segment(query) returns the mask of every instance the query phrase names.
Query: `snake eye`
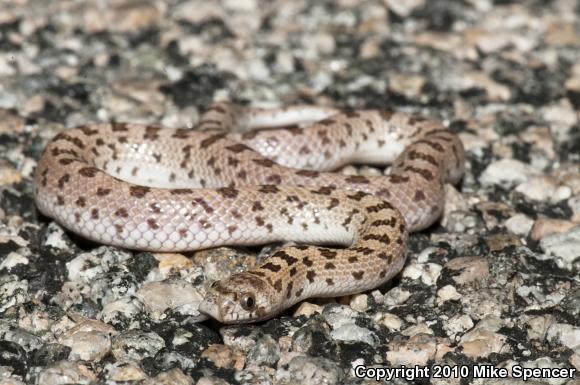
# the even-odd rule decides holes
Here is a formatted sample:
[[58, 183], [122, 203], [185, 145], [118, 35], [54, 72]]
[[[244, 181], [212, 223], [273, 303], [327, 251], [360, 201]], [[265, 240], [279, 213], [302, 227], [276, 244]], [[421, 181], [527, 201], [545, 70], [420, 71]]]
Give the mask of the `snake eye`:
[[255, 305], [255, 300], [253, 295], [249, 294], [247, 294], [242, 298], [241, 303], [242, 308], [249, 311], [253, 309]]

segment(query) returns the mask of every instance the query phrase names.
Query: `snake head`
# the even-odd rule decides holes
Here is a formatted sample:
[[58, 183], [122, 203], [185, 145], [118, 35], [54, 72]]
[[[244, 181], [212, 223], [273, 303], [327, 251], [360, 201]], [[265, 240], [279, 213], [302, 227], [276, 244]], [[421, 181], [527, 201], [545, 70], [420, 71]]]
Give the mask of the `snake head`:
[[224, 280], [214, 282], [210, 287], [204, 300], [199, 307], [200, 311], [225, 324], [244, 323], [260, 321], [271, 317], [277, 314], [280, 310], [280, 306], [273, 304], [272, 299], [277, 298], [272, 287], [262, 278], [245, 271], [244, 273], [235, 274]]

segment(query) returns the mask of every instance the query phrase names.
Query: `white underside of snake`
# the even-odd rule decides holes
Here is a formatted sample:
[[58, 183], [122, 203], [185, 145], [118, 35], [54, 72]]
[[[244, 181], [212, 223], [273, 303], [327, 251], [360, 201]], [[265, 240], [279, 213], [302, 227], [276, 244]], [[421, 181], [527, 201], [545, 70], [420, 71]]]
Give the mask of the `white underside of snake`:
[[[132, 249], [159, 251], [186, 251], [229, 245], [258, 245], [279, 241], [295, 241], [297, 245], [284, 247], [273, 254], [260, 267], [234, 275], [211, 286], [199, 310], [225, 323], [250, 322], [269, 318], [305, 298], [340, 296], [364, 291], [381, 285], [399, 272], [404, 265], [407, 232], [425, 228], [435, 222], [444, 210], [444, 182], [456, 183], [463, 174], [464, 149], [455, 133], [435, 122], [406, 114], [370, 110], [360, 111], [342, 111], [323, 107], [299, 106], [277, 109], [262, 109], [219, 103], [208, 108], [195, 131], [125, 123], [94, 124], [64, 131], [48, 143], [38, 164], [35, 177], [35, 198], [40, 211], [73, 232], [97, 242]], [[348, 163], [392, 164], [390, 175], [369, 177], [345, 175], [329, 172]]]

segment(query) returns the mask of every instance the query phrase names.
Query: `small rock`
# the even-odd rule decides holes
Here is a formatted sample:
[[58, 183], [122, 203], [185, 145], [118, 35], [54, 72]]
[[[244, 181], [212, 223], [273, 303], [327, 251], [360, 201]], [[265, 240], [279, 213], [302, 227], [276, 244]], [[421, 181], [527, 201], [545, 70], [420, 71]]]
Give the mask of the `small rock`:
[[517, 186], [515, 190], [521, 193], [528, 198], [532, 200], [539, 201], [547, 201], [551, 200], [554, 196], [558, 188], [558, 184], [556, 180], [552, 177], [548, 176], [539, 176], [530, 179], [527, 181]]
[[0, 186], [6, 186], [16, 184], [21, 182], [23, 178], [22, 174], [20, 172], [9, 165], [4, 165], [0, 160]]
[[322, 307], [316, 304], [315, 304], [308, 302], [302, 302], [298, 307], [296, 311], [294, 312], [293, 317], [298, 317], [302, 315], [306, 316], [308, 318], [315, 314], [323, 312], [322, 311]]
[[413, 263], [405, 268], [402, 273], [402, 277], [409, 278], [415, 280], [420, 278], [422, 283], [426, 285], [430, 286], [434, 285], [438, 278], [442, 269], [441, 265], [433, 263]]
[[387, 306], [393, 306], [402, 304], [408, 300], [411, 296], [411, 293], [407, 290], [403, 289], [399, 287], [395, 287], [387, 292], [384, 297], [384, 304]]
[[0, 270], [5, 270], [9, 272], [15, 267], [19, 265], [28, 265], [29, 261], [26, 257], [16, 252], [11, 252], [6, 256], [5, 256], [3, 260], [0, 260]]
[[526, 322], [527, 326], [527, 331], [528, 337], [532, 340], [537, 340], [541, 342], [545, 340], [547, 333], [549, 329], [556, 321], [553, 315], [545, 315], [532, 318]]
[[456, 288], [454, 286], [450, 285], [446, 285], [437, 291], [437, 299], [438, 303], [442, 303], [449, 300], [457, 300], [461, 298], [461, 294], [457, 292]]
[[127, 362], [123, 363], [119, 363], [109, 364], [104, 368], [107, 372], [107, 379], [118, 382], [142, 381], [148, 377], [146, 373], [135, 363], [131, 362]]
[[404, 2], [394, 1], [387, 1], [386, 3], [389, 9], [399, 16], [403, 18], [408, 16], [416, 9], [421, 7], [425, 5], [425, 0], [409, 0]]
[[36, 382], [37, 385], [65, 385], [72, 384], [87, 385], [92, 383], [97, 380], [97, 375], [87, 366], [80, 362], [60, 361], [42, 370], [38, 375]]
[[176, 271], [181, 271], [192, 268], [194, 265], [191, 259], [186, 257], [182, 254], [172, 253], [156, 253], [152, 255], [159, 261], [158, 268], [163, 278], [167, 278]]
[[505, 225], [508, 231], [515, 234], [522, 236], [527, 236], [531, 229], [534, 224], [534, 220], [530, 218], [524, 214], [518, 213], [506, 220]]
[[377, 344], [379, 340], [377, 336], [374, 332], [370, 330], [356, 325], [353, 323], [349, 324], [343, 325], [334, 330], [330, 333], [333, 339], [341, 341], [354, 341], [363, 342], [373, 346]]
[[334, 362], [328, 359], [318, 357], [296, 356], [290, 360], [286, 370], [282, 367], [278, 369], [275, 375], [275, 379], [281, 383], [289, 383], [305, 385], [318, 385], [322, 384], [329, 385], [341, 384], [344, 376], [343, 370]]
[[32, 363], [36, 366], [45, 366], [50, 365], [59, 361], [67, 359], [70, 353], [71, 349], [69, 347], [59, 344], [53, 343], [49, 343], [44, 345], [34, 352], [32, 359]]
[[159, 335], [153, 332], [144, 332], [137, 330], [131, 330], [118, 335], [114, 340], [112, 346], [112, 353], [115, 358], [120, 361], [140, 361], [145, 358], [155, 356], [156, 353], [165, 347], [165, 342]]
[[568, 231], [574, 227], [578, 225], [578, 223], [566, 220], [549, 218], [545, 217], [541, 217], [535, 221], [531, 231], [530, 238], [535, 241], [537, 241], [545, 237], [555, 234], [559, 234], [564, 233]]
[[0, 313], [5, 312], [9, 308], [24, 303], [28, 300], [28, 282], [25, 280], [20, 280], [18, 276], [10, 274], [0, 275]]
[[246, 361], [248, 365], [264, 366], [269, 366], [273, 367], [278, 361], [280, 356], [280, 348], [276, 340], [275, 340], [270, 336], [268, 335], [261, 338], [257, 341], [255, 346], [248, 352]]
[[580, 224], [563, 233], [549, 235], [541, 239], [540, 246], [545, 253], [560, 258], [562, 263], [555, 262], [560, 266], [564, 268], [571, 269], [574, 262], [580, 255]]
[[48, 247], [52, 247], [58, 250], [70, 250], [70, 246], [69, 242], [68, 237], [65, 233], [63, 228], [54, 222], [51, 222], [47, 228], [45, 241], [44, 246]]
[[568, 201], [568, 205], [572, 210], [573, 214], [571, 220], [575, 222], [580, 223], [580, 194], [576, 195], [578, 196], [571, 197]]
[[486, 243], [490, 249], [490, 250], [494, 252], [503, 250], [506, 248], [511, 246], [518, 247], [522, 245], [520, 238], [511, 234], [495, 234], [489, 236], [485, 239]]
[[523, 163], [514, 159], [502, 159], [492, 163], [484, 170], [479, 179], [481, 184], [487, 186], [496, 184], [508, 187], [525, 182], [532, 176], [538, 172], [529, 165]]
[[424, 322], [420, 322], [420, 323], [412, 325], [403, 330], [401, 334], [405, 336], [410, 337], [422, 334], [429, 335], [434, 335], [434, 331]]
[[219, 368], [235, 368], [239, 370], [243, 369], [245, 362], [245, 356], [243, 353], [234, 351], [233, 349], [225, 345], [221, 344], [212, 344], [202, 352], [201, 356], [208, 359], [212, 362]]
[[405, 341], [397, 340], [393, 341], [388, 344], [389, 351], [387, 353], [387, 359], [391, 365], [396, 367], [401, 365], [412, 366], [417, 365], [424, 366], [431, 360], [433, 360], [437, 351], [436, 337], [426, 334], [417, 334]]
[[104, 30], [109, 30], [119, 32], [135, 32], [145, 29], [154, 25], [158, 25], [163, 17], [164, 13], [160, 8], [151, 3], [145, 2], [122, 2], [117, 5], [107, 8], [102, 8], [101, 6], [87, 7], [83, 16], [83, 20], [85, 29], [90, 32], [98, 32]]
[[385, 326], [389, 331], [398, 331], [402, 328], [403, 324], [403, 320], [397, 316], [393, 314], [389, 313], [384, 313], [378, 312], [380, 313], [376, 313], [373, 319], [377, 324]]
[[17, 343], [12, 341], [0, 340], [0, 367], [10, 367], [12, 372], [20, 376], [24, 376], [26, 374], [28, 363], [28, 358], [26, 352], [22, 346]]
[[349, 304], [351, 308], [352, 308], [357, 311], [362, 312], [366, 311], [367, 310], [369, 305], [368, 302], [368, 295], [366, 294], [357, 294], [359, 295], [354, 295], [351, 299]]
[[71, 348], [69, 359], [74, 360], [92, 361], [97, 362], [106, 356], [110, 352], [111, 346], [111, 337], [117, 334], [116, 330], [111, 326], [95, 320], [84, 320], [63, 334], [59, 339], [60, 343]]
[[569, 324], [559, 323], [554, 323], [548, 328], [546, 336], [548, 340], [556, 342], [573, 350], [576, 354], [580, 354], [580, 328]]
[[141, 302], [129, 295], [128, 297], [120, 299], [116, 301], [110, 302], [103, 306], [103, 308], [97, 317], [104, 322], [112, 325], [116, 325], [130, 322], [130, 321], [135, 319], [135, 316], [141, 312], [143, 307]]
[[577, 123], [578, 119], [576, 113], [570, 103], [565, 102], [547, 107], [542, 108], [543, 118], [545, 120], [553, 125], [566, 127], [566, 129], [572, 126]]
[[493, 353], [509, 353], [511, 350], [509, 346], [506, 342], [507, 337], [496, 332], [501, 326], [501, 322], [498, 317], [492, 316], [487, 316], [478, 323], [475, 328], [461, 337], [460, 341], [460, 345], [466, 355], [472, 358], [484, 358]]
[[195, 287], [187, 281], [178, 279], [172, 279], [158, 282], [149, 282], [142, 286], [136, 294], [137, 298], [144, 303], [145, 308], [153, 319], [158, 320], [162, 318], [167, 310], [179, 310], [180, 314], [190, 315], [200, 319], [206, 318], [198, 312], [199, 303], [203, 300], [203, 296], [199, 288]]
[[446, 263], [444, 267], [452, 271], [453, 281], [460, 285], [464, 285], [475, 282], [484, 280], [489, 277], [489, 265], [486, 259], [479, 257], [459, 257], [453, 259]]
[[392, 74], [389, 79], [389, 89], [409, 99], [416, 99], [421, 93], [426, 84], [427, 80], [423, 76], [416, 74], [412, 74], [401, 73], [397, 74]]
[[467, 314], [455, 316], [450, 319], [444, 323], [443, 328], [447, 333], [447, 334], [451, 340], [454, 340], [456, 335], [472, 328], [474, 325], [473, 321]]
[[175, 368], [168, 371], [159, 374], [155, 377], [149, 379], [143, 382], [142, 385], [193, 385], [193, 379], [185, 374], [178, 368]]

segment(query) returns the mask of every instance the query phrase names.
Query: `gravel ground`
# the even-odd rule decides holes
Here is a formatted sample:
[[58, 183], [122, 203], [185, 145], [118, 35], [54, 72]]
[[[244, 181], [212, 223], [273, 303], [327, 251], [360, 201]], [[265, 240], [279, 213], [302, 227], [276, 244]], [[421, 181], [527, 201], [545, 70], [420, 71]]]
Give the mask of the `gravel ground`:
[[[58, 1], [4, 0], [0, 5], [0, 384], [302, 384], [374, 384], [374, 379], [359, 379], [353, 369], [359, 365], [395, 368], [450, 366], [465, 376], [413, 380], [409, 372], [390, 381], [396, 384], [524, 384], [520, 368], [576, 369], [575, 378], [557, 378], [554, 371], [530, 379], [525, 384], [580, 384], [580, 40], [580, 0], [484, 0], [332, 1], [280, 0]], [[411, 236], [407, 264], [397, 279], [374, 291], [330, 301], [309, 301], [272, 320], [258, 324], [226, 327], [210, 321], [200, 322], [194, 305], [203, 295], [205, 283], [253, 265], [273, 250], [274, 245], [261, 250], [218, 249], [186, 254], [158, 254], [134, 252], [87, 243], [37, 213], [32, 197], [32, 174], [43, 145], [64, 128], [96, 121], [151, 122], [177, 127], [193, 127], [205, 105], [221, 99], [264, 105], [307, 103], [356, 108], [388, 108], [416, 113], [442, 121], [460, 135], [467, 151], [466, 174], [461, 185], [447, 188], [446, 213], [438, 225]], [[502, 372], [489, 373], [486, 380], [473, 370], [485, 365], [511, 373], [516, 378], [502, 379]], [[343, 173], [375, 174], [381, 170], [348, 166]]]

